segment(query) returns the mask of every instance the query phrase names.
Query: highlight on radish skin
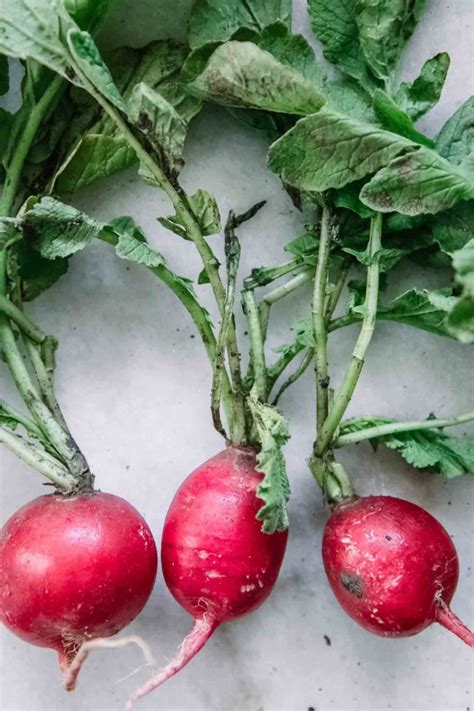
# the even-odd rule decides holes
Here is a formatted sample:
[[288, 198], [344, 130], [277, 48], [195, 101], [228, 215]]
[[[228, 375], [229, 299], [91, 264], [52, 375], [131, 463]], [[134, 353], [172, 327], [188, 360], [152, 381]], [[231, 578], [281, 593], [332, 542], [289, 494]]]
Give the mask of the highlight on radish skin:
[[270, 594], [277, 579], [286, 548], [287, 531], [268, 534], [262, 532], [260, 522], [255, 518], [262, 503], [255, 494], [263, 475], [256, 470], [256, 455], [254, 450], [230, 446], [195, 470], [184, 482], [177, 492], [168, 511], [163, 531], [161, 555], [165, 581], [173, 596], [194, 618], [193, 629], [183, 642], [175, 658], [159, 671], [131, 697], [126, 708], [131, 709], [134, 702], [151, 692], [182, 669], [202, 648], [220, 624], [242, 616], [259, 607]]
[[402, 637], [416, 634], [436, 621], [461, 638], [469, 646], [474, 647], [474, 635], [449, 608], [458, 581], [459, 565], [456, 549], [448, 533], [432, 515], [420, 507], [403, 499], [387, 496], [370, 496], [351, 500], [336, 506], [325, 528], [322, 547], [324, 566], [333, 591], [340, 604], [353, 619], [370, 632], [387, 637]]
[[157, 571], [157, 551], [151, 531], [139, 512], [122, 498], [109, 494], [97, 492], [73, 497], [54, 494], [37, 498], [19, 509], [2, 528], [0, 543], [0, 620], [16, 635], [29, 643], [57, 650], [66, 690], [73, 690], [81, 664], [73, 664], [82, 644], [93, 639], [112, 636], [132, 621], [143, 608], [152, 591]]

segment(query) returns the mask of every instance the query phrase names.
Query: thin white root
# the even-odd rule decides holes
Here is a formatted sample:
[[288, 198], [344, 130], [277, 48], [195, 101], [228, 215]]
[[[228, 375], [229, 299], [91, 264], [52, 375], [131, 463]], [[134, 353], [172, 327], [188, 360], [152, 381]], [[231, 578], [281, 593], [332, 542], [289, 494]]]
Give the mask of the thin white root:
[[99, 638], [85, 642], [81, 646], [70, 664], [61, 664], [63, 675], [63, 685], [66, 691], [74, 691], [79, 673], [84, 663], [91, 652], [96, 649], [119, 648], [127, 646], [131, 644], [137, 645], [142, 651], [146, 664], [154, 668], [157, 666], [150, 648], [146, 642], [139, 636], [134, 635], [115, 639]]
[[174, 659], [161, 669], [157, 669], [149, 681], [140, 688], [131, 696], [126, 705], [124, 711], [132, 711], [134, 703], [150, 693], [167, 680], [173, 676], [183, 668], [201, 649], [206, 643], [217, 627], [218, 623], [213, 615], [207, 614], [203, 617], [195, 620], [193, 628], [181, 644], [177, 654]]

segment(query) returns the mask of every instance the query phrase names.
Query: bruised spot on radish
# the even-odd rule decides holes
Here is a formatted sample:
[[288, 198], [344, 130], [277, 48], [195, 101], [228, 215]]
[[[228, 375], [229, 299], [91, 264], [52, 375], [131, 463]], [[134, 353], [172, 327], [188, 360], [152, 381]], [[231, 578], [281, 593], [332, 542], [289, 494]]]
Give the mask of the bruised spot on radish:
[[335, 507], [326, 525], [323, 537], [323, 558], [325, 570], [334, 593], [342, 607], [353, 619], [370, 632], [387, 637], [401, 637], [416, 634], [436, 621], [462, 639], [469, 646], [474, 647], [474, 635], [449, 608], [458, 581], [459, 567], [457, 553], [449, 534], [433, 516], [420, 507], [405, 500], [387, 496], [370, 496], [346, 501]]
[[362, 581], [356, 574], [341, 573], [341, 582], [344, 588], [349, 592], [356, 597], [360, 599], [363, 597]]

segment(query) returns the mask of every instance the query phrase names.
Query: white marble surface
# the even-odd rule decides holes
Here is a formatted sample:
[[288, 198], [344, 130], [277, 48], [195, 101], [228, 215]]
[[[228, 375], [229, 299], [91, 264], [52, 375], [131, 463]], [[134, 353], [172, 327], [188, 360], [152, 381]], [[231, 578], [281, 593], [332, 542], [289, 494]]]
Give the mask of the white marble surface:
[[[245, 619], [222, 627], [204, 651], [177, 677], [139, 707], [172, 711], [271, 711], [413, 709], [466, 711], [472, 704], [472, 655], [461, 642], [436, 626], [414, 638], [394, 642], [367, 634], [340, 611], [325, 581], [320, 558], [320, 538], [326, 515], [305, 463], [312, 440], [313, 393], [310, 373], [281, 402], [291, 421], [293, 436], [286, 453], [294, 493], [290, 504], [291, 532], [287, 556], [274, 595], [260, 610]], [[187, 473], [222, 446], [212, 429], [208, 409], [209, 377], [205, 356], [192, 324], [171, 295], [152, 276], [115, 258], [107, 246], [95, 245], [74, 258], [67, 276], [29, 309], [45, 330], [59, 336], [57, 389], [68, 420], [95, 471], [99, 487], [127, 498], [143, 512], [159, 541], [163, 519], [173, 492]], [[301, 230], [301, 221], [275, 177], [264, 170], [266, 141], [232, 122], [223, 111], [207, 110], [193, 125], [187, 146], [183, 180], [187, 188], [205, 187], [216, 195], [223, 213], [232, 207], [240, 211], [261, 198], [269, 204], [242, 232], [242, 272], [280, 256], [279, 248]], [[472, 409], [474, 390], [469, 374], [472, 349], [404, 327], [381, 323], [349, 414], [388, 414], [398, 417], [424, 417], [432, 410], [444, 417]], [[145, 673], [123, 678], [142, 663], [135, 649], [99, 653], [88, 662], [75, 694], [68, 696], [62, 691], [54, 653], [27, 645], [2, 629], [0, 640], [1, 663], [0, 704], [3, 711], [109, 711], [121, 708], [124, 699]], [[346, 450], [340, 455], [361, 493], [393, 493], [425, 506], [450, 530], [460, 555], [461, 576], [454, 609], [473, 625], [472, 484], [467, 478], [446, 482], [436, 475], [415, 472], [393, 452], [380, 451], [375, 457], [366, 445]], [[449, 50], [453, 63], [441, 102], [423, 125], [432, 135], [473, 90], [472, 2], [432, 0], [406, 55], [405, 74], [413, 77], [425, 59], [442, 50]], [[100, 219], [131, 213], [178, 272], [196, 276], [200, 268], [189, 244], [167, 234], [155, 220], [169, 208], [162, 196], [142, 184], [132, 171], [103, 185], [90, 188], [77, 197], [77, 204]], [[109, 41], [141, 43], [171, 33], [182, 33], [190, 2], [140, 1], [149, 13], [145, 24], [136, 8], [137, 0], [121, 0], [110, 24]], [[190, 618], [171, 598], [160, 575], [150, 603], [130, 630], [147, 637], [160, 661], [170, 657], [190, 625]], [[25, 502], [44, 491], [40, 477], [2, 449], [0, 456], [3, 520]], [[274, 342], [287, 340], [289, 322], [307, 310], [310, 293], [304, 292], [275, 309]], [[338, 382], [357, 332], [354, 326], [330, 338], [334, 382]], [[408, 265], [392, 276], [393, 292], [415, 284], [440, 285], [443, 277]], [[0, 370], [1, 396], [16, 400], [4, 366]], [[295, 26], [307, 32], [303, 1], [297, 0]]]

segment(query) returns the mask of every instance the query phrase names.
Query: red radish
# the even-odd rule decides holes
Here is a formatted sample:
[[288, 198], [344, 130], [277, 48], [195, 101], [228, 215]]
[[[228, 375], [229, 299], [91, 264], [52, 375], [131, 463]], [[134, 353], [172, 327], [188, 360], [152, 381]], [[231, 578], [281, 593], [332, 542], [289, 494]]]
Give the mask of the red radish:
[[[82, 643], [87, 640], [114, 635], [134, 619], [145, 605], [153, 588], [157, 569], [157, 554], [154, 539], [146, 522], [134, 507], [121, 498], [110, 494], [97, 492], [69, 498], [58, 494], [39, 497], [19, 509], [7, 522], [1, 531], [0, 550], [0, 619], [11, 631], [28, 643], [57, 650], [61, 667], [66, 679], [69, 667]], [[76, 673], [67, 687], [73, 689]]]
[[287, 532], [264, 534], [255, 516], [263, 503], [256, 497], [256, 490], [262, 479], [262, 474], [256, 471], [255, 450], [230, 446], [195, 470], [180, 487], [169, 508], [164, 527], [161, 550], [163, 570], [166, 583], [175, 598], [194, 618], [194, 627], [182, 644], [176, 657], [163, 668], [135, 693], [128, 705], [149, 693], [179, 671], [197, 654], [220, 624], [242, 616], [259, 607], [270, 594], [278, 576], [287, 543]]
[[332, 588], [340, 604], [353, 619], [370, 632], [387, 637], [402, 637], [416, 634], [434, 622], [438, 622], [458, 636], [470, 646], [474, 646], [474, 635], [449, 608], [458, 581], [459, 567], [456, 549], [447, 532], [433, 516], [419, 506], [402, 499], [386, 496], [370, 496], [363, 498], [355, 498], [335, 508], [325, 528], [323, 540], [323, 557], [325, 569]]

